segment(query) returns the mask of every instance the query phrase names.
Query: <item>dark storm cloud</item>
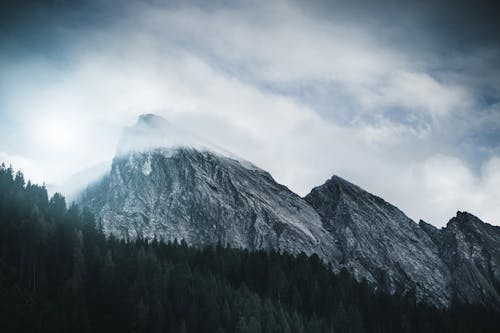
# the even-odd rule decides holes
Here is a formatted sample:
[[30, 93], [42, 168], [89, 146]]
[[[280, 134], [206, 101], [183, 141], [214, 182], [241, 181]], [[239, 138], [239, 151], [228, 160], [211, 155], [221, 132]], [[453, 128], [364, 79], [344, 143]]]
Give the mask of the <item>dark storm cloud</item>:
[[[411, 55], [409, 58], [418, 69], [428, 73], [442, 82], [452, 83], [465, 87], [470, 93], [475, 105], [467, 110], [467, 115], [462, 115], [448, 120], [449, 124], [443, 133], [439, 131], [435, 134], [437, 141], [450, 143], [448, 149], [456, 153], [461, 150], [465, 151], [470, 163], [477, 167], [484, 158], [499, 154], [500, 145], [500, 79], [500, 9], [498, 1], [360, 1], [315, 1], [316, 6], [311, 6], [298, 0], [303, 10], [313, 12], [316, 16], [326, 20], [341, 20], [347, 23], [351, 22], [355, 25], [362, 22], [382, 41], [389, 47]], [[385, 112], [386, 118], [402, 123], [416, 120], [411, 110], [386, 108]], [[324, 98], [325, 91], [321, 89], [307, 95], [310, 100], [325, 101], [319, 108], [328, 108], [329, 100]], [[425, 115], [415, 126], [430, 123]]]
[[398, 42], [408, 45], [412, 45], [416, 42], [421, 45], [431, 45], [444, 51], [448, 46], [457, 49], [465, 49], [485, 44], [498, 44], [498, 36], [500, 31], [498, 2], [494, 1], [405, 1], [388, 0], [370, 1], [349, 0], [341, 1], [315, 1], [316, 6], [309, 6], [307, 2], [296, 1], [305, 11], [312, 11], [319, 17], [327, 19], [334, 17], [349, 21], [363, 22], [374, 27], [387, 34], [389, 38], [396, 38]]

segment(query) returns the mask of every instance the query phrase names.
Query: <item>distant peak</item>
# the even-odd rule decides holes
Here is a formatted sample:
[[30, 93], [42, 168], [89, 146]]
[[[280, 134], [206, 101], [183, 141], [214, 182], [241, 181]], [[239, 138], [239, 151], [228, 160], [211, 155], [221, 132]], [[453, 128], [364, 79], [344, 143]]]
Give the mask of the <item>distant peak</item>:
[[456, 216], [457, 217], [473, 217], [475, 216], [465, 211], [461, 212], [463, 211], [457, 211]]
[[333, 175], [329, 180], [331, 182], [338, 182], [352, 184], [348, 182], [348, 181], [341, 177], [337, 175]]
[[144, 123], [148, 124], [155, 123], [168, 123], [168, 121], [163, 117], [155, 114], [149, 113], [147, 114], [141, 114], [138, 118], [137, 124], [138, 123]]
[[449, 224], [467, 225], [470, 224], [485, 224], [485, 222], [484, 222], [474, 215], [470, 213], [467, 212], [457, 211], [456, 216], [451, 219], [448, 223]]
[[155, 129], [166, 130], [173, 129], [174, 127], [168, 120], [161, 116], [154, 114], [143, 114], [139, 116], [137, 121], [133, 127], [145, 127], [151, 129]]
[[139, 120], [143, 120], [158, 119], [166, 119], [158, 115], [151, 113], [145, 113], [147, 114], [142, 114], [139, 116]]
[[456, 216], [456, 218], [463, 220], [474, 219], [478, 219], [477, 217], [472, 214], [465, 211], [457, 211]]
[[126, 127], [122, 133], [118, 149], [118, 154], [126, 153], [132, 151], [143, 151], [158, 148], [189, 147], [197, 147], [204, 141], [192, 134], [171, 124], [168, 120], [161, 116], [153, 114], [142, 114], [132, 126]]
[[325, 185], [330, 186], [335, 185], [339, 186], [343, 188], [349, 188], [354, 189], [360, 191], [364, 191], [363, 189], [356, 185], [337, 175], [333, 175], [330, 179], [325, 182]]
[[365, 195], [365, 193], [368, 193], [358, 186], [353, 184], [339, 176], [333, 175], [330, 179], [326, 180], [324, 184], [318, 186], [312, 189], [310, 193], [306, 197], [310, 198], [316, 195], [327, 195], [337, 201], [342, 195], [348, 195], [354, 197], [358, 197], [361, 195]]
[[143, 114], [139, 116], [136, 123], [124, 129], [118, 146], [117, 155], [124, 155], [133, 152], [149, 152], [158, 149], [173, 149], [178, 150], [208, 152], [233, 159], [239, 161], [241, 165], [248, 169], [261, 170], [251, 163], [224, 149], [212, 143], [208, 140], [176, 126], [163, 117], [158, 115], [149, 113], [150, 114]]
[[332, 198], [332, 200], [338, 200], [342, 197], [348, 197], [350, 201], [363, 202], [367, 202], [369, 201], [380, 206], [390, 207], [390, 209], [399, 209], [380, 197], [367, 191], [359, 186], [352, 183], [337, 175], [334, 175], [322, 185], [313, 188], [306, 198], [318, 193], [326, 194]]

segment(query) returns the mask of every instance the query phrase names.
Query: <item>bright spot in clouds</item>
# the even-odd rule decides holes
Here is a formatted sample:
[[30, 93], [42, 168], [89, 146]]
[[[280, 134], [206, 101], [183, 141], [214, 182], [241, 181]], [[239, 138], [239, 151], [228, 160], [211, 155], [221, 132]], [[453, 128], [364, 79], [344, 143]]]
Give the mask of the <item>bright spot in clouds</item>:
[[42, 149], [53, 153], [57, 153], [73, 149], [77, 149], [79, 143], [79, 132], [75, 122], [70, 120], [65, 121], [61, 119], [49, 119], [44, 120], [39, 124], [38, 133], [39, 142], [37, 144], [41, 145]]
[[[490, 31], [496, 42], [479, 47], [470, 40], [471, 36], [485, 36], [486, 31], [469, 32], [482, 26], [453, 15], [429, 17], [425, 7], [389, 4], [372, 6], [356, 12], [342, 9], [348, 2], [326, 1], [333, 6], [317, 6], [311, 2], [281, 0], [268, 2], [235, 1], [204, 6], [195, 1], [172, 6], [156, 1], [124, 1], [122, 6], [101, 6], [89, 1], [91, 7], [72, 5], [61, 11], [51, 7], [28, 13], [2, 42], [0, 57], [0, 159], [23, 170], [28, 177], [51, 184], [60, 184], [79, 177], [74, 174], [113, 159], [122, 128], [133, 124], [139, 114], [152, 113], [164, 116], [174, 125], [185, 129], [269, 171], [278, 181], [303, 196], [336, 173], [394, 204], [415, 220], [421, 219], [442, 226], [459, 210], [466, 210], [491, 223], [500, 224], [500, 46], [497, 33]], [[450, 10], [469, 19], [469, 12], [454, 6]], [[453, 34], [446, 34], [446, 27], [453, 27]]]

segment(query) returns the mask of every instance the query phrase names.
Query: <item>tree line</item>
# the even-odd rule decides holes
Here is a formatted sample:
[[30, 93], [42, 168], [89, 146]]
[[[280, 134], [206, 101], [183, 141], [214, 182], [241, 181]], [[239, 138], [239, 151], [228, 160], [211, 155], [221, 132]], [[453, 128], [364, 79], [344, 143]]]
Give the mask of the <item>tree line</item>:
[[335, 273], [315, 256], [281, 254], [272, 252], [233, 249], [218, 245], [194, 249], [181, 242], [165, 243], [160, 240], [147, 241], [143, 239], [125, 240], [105, 236], [91, 213], [73, 204], [68, 207], [63, 196], [56, 193], [50, 199], [45, 187], [26, 182], [22, 173], [2, 164], [0, 168], [0, 331], [5, 332], [219, 332], [459, 332], [500, 332], [500, 316], [495, 310], [473, 305], [455, 305], [448, 310], [437, 309], [424, 302], [418, 302], [413, 294], [391, 295], [374, 289], [365, 282], [358, 282], [345, 270]]

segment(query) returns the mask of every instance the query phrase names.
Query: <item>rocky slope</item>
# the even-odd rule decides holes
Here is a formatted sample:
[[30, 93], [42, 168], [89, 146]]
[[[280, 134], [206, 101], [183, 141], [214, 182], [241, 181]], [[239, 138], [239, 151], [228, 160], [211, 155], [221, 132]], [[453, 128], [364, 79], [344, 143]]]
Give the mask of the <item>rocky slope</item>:
[[449, 306], [453, 300], [473, 303], [500, 304], [500, 228], [487, 225], [472, 215], [460, 213], [441, 230], [421, 221], [418, 225], [394, 206], [335, 175], [324, 184], [315, 188], [305, 198], [301, 198], [282, 185], [276, 183], [270, 174], [249, 163], [182, 131], [174, 129], [162, 118], [146, 114], [132, 127], [125, 130], [110, 172], [83, 192], [79, 201], [94, 212], [106, 233], [125, 238], [141, 237], [184, 240], [191, 245], [200, 246], [219, 243], [249, 249], [272, 249], [294, 253], [317, 254], [335, 270], [345, 267], [359, 279], [365, 279], [374, 285], [390, 292], [414, 292], [419, 299], [426, 299], [438, 306]]
[[335, 175], [323, 185], [315, 188], [305, 198], [318, 212], [322, 216], [323, 225], [336, 239], [342, 252], [341, 265], [349, 268], [358, 279], [365, 278], [369, 281], [393, 293], [415, 290], [418, 298], [430, 298], [441, 304], [448, 304], [451, 295], [449, 287], [450, 271], [439, 255], [439, 249], [430, 236], [396, 207], [350, 183]]
[[428, 232], [438, 245], [441, 257], [450, 269], [451, 275], [450, 287], [453, 292], [453, 297], [457, 302], [493, 304], [498, 306], [500, 298], [500, 228], [483, 222], [475, 216], [465, 212], [458, 212], [456, 216], [449, 221], [445, 228], [438, 229], [420, 220], [419, 225]]
[[[126, 238], [143, 237], [151, 239], [155, 237], [166, 240], [183, 239], [190, 245], [221, 244], [250, 249], [273, 249], [296, 253], [316, 253], [324, 260], [331, 261], [338, 251], [330, 233], [323, 229], [319, 215], [308, 203], [285, 187], [275, 182], [271, 175], [248, 162], [225, 156], [208, 149], [172, 145], [167, 148], [135, 147], [127, 152], [121, 147], [119, 155], [113, 160], [111, 171], [104, 179], [88, 188], [80, 198], [80, 202], [89, 207], [98, 217], [106, 233]], [[128, 143], [150, 125], [154, 131], [168, 127], [164, 120], [144, 115], [135, 127], [127, 130], [122, 140]]]

